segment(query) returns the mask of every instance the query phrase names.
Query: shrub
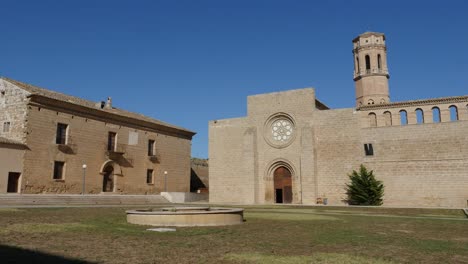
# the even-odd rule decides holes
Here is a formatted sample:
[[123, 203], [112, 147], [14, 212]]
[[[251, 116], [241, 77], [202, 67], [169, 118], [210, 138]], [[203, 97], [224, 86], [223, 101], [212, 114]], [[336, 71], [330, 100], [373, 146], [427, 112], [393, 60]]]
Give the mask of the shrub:
[[383, 183], [375, 178], [372, 170], [368, 171], [366, 167], [362, 163], [358, 172], [354, 170], [349, 176], [351, 182], [345, 186], [347, 186], [346, 191], [348, 198], [347, 202], [351, 205], [382, 205], [383, 203], [384, 187]]

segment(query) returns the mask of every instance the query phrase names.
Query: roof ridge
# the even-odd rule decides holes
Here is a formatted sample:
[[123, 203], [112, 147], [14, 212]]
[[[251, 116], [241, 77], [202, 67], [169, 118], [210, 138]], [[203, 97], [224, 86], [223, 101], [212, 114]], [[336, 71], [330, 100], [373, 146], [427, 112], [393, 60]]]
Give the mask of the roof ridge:
[[90, 108], [98, 110], [105, 112], [114, 114], [125, 117], [153, 123], [158, 125], [162, 125], [168, 127], [179, 130], [181, 130], [195, 134], [193, 131], [153, 118], [140, 113], [130, 111], [113, 107], [110, 109], [100, 108], [95, 105], [100, 103], [78, 97], [40, 87], [35, 85], [19, 81], [5, 77], [0, 78], [15, 85], [31, 93], [31, 94], [41, 96], [60, 101], [77, 105], [83, 107]]

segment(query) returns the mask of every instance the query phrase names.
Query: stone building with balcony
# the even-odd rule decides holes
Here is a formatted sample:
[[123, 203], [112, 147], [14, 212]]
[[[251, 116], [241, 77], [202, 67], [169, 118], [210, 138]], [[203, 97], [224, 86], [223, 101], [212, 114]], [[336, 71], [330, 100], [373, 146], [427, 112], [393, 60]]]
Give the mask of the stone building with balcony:
[[97, 194], [104, 193], [127, 194], [160, 194], [167, 185], [167, 191], [186, 192], [190, 191], [190, 174], [191, 140], [195, 133], [186, 129], [135, 113], [113, 107], [110, 98], [101, 102], [94, 102], [52, 91], [7, 78], [0, 78], [0, 193], [17, 193], [34, 194], [41, 193], [64, 194]]
[[346, 204], [345, 186], [349, 181], [348, 174], [363, 164], [375, 172], [377, 179], [382, 180], [385, 186], [384, 205], [396, 206], [451, 207], [466, 207], [468, 202], [468, 96], [460, 96], [399, 102], [390, 102], [385, 36], [380, 33], [366, 32], [353, 40], [355, 94], [355, 108], [331, 109], [315, 98], [315, 90], [311, 88], [249, 96], [247, 100], [247, 117], [209, 121], [209, 168], [210, 202], [219, 203], [223, 202], [253, 204], [283, 203], [304, 204], [319, 204], [325, 202], [334, 205]]

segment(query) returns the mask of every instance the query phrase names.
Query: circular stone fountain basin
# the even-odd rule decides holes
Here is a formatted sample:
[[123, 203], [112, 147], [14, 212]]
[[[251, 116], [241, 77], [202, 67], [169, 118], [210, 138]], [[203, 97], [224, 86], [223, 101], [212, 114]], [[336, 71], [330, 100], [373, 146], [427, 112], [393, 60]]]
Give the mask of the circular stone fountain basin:
[[144, 209], [130, 210], [126, 211], [127, 215], [127, 222], [133, 224], [157, 226], [212, 226], [235, 225], [243, 223], [243, 213], [244, 209], [238, 208], [208, 207], [169, 207], [171, 208], [149, 209]]

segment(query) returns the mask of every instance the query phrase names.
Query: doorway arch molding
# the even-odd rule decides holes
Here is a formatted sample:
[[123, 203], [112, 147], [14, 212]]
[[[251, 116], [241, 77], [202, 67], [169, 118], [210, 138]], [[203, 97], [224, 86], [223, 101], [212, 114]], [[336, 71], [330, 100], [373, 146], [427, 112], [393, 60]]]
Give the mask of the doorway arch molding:
[[99, 172], [102, 175], [106, 174], [105, 169], [110, 166], [113, 167], [114, 175], [119, 176], [123, 176], [121, 167], [119, 164], [112, 160], [106, 160], [101, 166]]
[[272, 161], [267, 165], [264, 177], [265, 180], [272, 181], [273, 179], [273, 174], [276, 169], [280, 167], [284, 167], [288, 169], [289, 170], [291, 174], [291, 178], [296, 181], [297, 176], [296, 171], [297, 171], [290, 161], [286, 159], [282, 158], [277, 158], [279, 159], [275, 159]]

